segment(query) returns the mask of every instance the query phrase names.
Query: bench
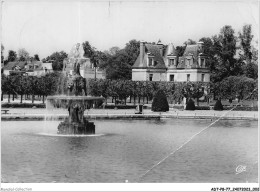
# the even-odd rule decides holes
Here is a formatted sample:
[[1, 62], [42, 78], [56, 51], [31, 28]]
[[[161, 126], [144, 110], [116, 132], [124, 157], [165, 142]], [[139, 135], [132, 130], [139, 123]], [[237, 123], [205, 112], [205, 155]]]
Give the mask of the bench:
[[5, 112], [1, 114], [8, 114], [8, 111], [10, 110], [1, 110], [1, 112]]

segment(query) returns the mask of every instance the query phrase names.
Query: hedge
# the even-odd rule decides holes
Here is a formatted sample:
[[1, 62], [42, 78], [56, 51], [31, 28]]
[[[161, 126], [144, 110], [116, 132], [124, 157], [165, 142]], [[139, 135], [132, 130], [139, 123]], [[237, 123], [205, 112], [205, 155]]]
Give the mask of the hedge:
[[196, 105], [195, 110], [210, 110], [210, 107], [208, 106], [197, 106]]
[[232, 110], [230, 109], [234, 108], [233, 111], [258, 111], [258, 107], [257, 106], [253, 107], [245, 106], [236, 106], [238, 107], [232, 106], [224, 106], [224, 110]]
[[34, 108], [32, 107], [41, 108], [46, 108], [46, 105], [42, 103], [41, 104], [25, 103], [5, 103], [0, 106], [3, 108]]
[[105, 105], [105, 109], [117, 109], [115, 108], [120, 109], [136, 109], [137, 106], [135, 105]]

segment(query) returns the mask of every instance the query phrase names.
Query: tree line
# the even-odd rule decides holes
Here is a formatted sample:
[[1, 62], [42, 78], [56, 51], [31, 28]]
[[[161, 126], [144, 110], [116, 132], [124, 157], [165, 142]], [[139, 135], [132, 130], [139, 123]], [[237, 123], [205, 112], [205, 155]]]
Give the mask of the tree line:
[[[255, 79], [258, 79], [258, 50], [256, 49], [258, 42], [253, 45], [252, 25], [244, 25], [241, 31], [237, 33], [235, 31], [231, 26], [227, 25], [221, 28], [219, 33], [210, 37], [203, 37], [198, 40], [204, 42], [204, 50], [208, 57], [207, 60], [207, 64], [210, 69], [211, 75], [211, 82], [219, 82], [230, 76], [244, 76]], [[131, 68], [133, 65], [139, 54], [140, 41], [134, 40], [130, 40], [125, 46], [125, 47], [121, 49], [115, 46], [106, 51], [99, 51], [87, 41], [83, 42], [82, 44], [84, 52], [84, 56], [89, 58], [94, 65], [106, 71], [107, 79], [116, 80], [118, 79], [131, 80]], [[49, 56], [42, 59], [43, 63], [49, 61], [53, 63], [53, 69], [56, 71], [61, 71], [63, 67], [63, 60], [68, 56], [67, 52], [62, 51], [58, 52], [55, 52]], [[24, 49], [19, 49], [17, 54], [14, 50], [9, 50], [9, 53], [5, 63], [9, 61], [22, 61], [29, 59], [39, 60], [39, 56], [37, 54], [32, 57], [30, 57], [28, 52]], [[189, 39], [184, 42], [182, 46], [176, 46], [177, 55], [182, 56], [187, 45], [196, 44], [196, 41]], [[2, 54], [4, 50], [4, 45], [0, 45]], [[151, 42], [150, 43], [155, 44], [155, 42]]]
[[[227, 99], [232, 100], [237, 99], [241, 100], [248, 99], [257, 99], [258, 94], [257, 89], [258, 84], [257, 80], [246, 77], [242, 77], [231, 76], [226, 78], [222, 81], [217, 83], [189, 82], [176, 82], [154, 81], [141, 81], [121, 80], [99, 79], [87, 79], [86, 87], [88, 95], [97, 96], [101, 96], [106, 99], [111, 98], [116, 105], [118, 100], [125, 104], [127, 103], [127, 99], [135, 104], [138, 103], [148, 103], [148, 101], [152, 100], [158, 90], [162, 90], [166, 95], [169, 103], [180, 104], [184, 98], [197, 100], [197, 104], [199, 104], [199, 98], [203, 98], [204, 101], [209, 102], [209, 99]], [[3, 100], [3, 94], [8, 95], [8, 102], [10, 102], [11, 96], [15, 97], [19, 95], [21, 104], [24, 98], [30, 96], [33, 104], [36, 96], [40, 97], [44, 103], [45, 100], [48, 95], [53, 95], [64, 94], [64, 90], [61, 90], [66, 86], [62, 86], [64, 75], [59, 72], [54, 72], [41, 77], [31, 76], [24, 76], [18, 75], [8, 76], [2, 75], [2, 80], [1, 87], [2, 93], [1, 97]]]

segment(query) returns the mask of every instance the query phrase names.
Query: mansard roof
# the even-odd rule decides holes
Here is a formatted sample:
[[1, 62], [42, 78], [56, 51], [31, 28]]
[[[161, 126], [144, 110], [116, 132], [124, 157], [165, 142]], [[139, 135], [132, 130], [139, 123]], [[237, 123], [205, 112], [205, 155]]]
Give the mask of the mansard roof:
[[151, 53], [152, 56], [154, 56], [154, 62], [157, 62], [154, 67], [157, 68], [166, 68], [165, 65], [162, 55], [160, 53], [159, 47], [157, 45], [149, 44], [145, 44], [145, 46], [148, 52]]
[[187, 45], [184, 52], [183, 56], [187, 56], [191, 55], [196, 59], [197, 59], [199, 55], [205, 55], [200, 49], [198, 44], [194, 45]]
[[[166, 69], [164, 61], [162, 55], [160, 53], [159, 47], [157, 45], [153, 44], [151, 44], [145, 43], [145, 53], [148, 54], [149, 52], [149, 56], [153, 56], [154, 60], [154, 66], [149, 66], [149, 68], [164, 68]], [[145, 59], [145, 55], [144, 53], [143, 63], [140, 63], [140, 53], [139, 55], [133, 66], [133, 68], [147, 68], [148, 66], [147, 59]]]
[[26, 61], [15, 61], [13, 62], [9, 62], [4, 66], [4, 70], [12, 70], [17, 66], [19, 66], [22, 70], [27, 63]]
[[[145, 43], [144, 46], [144, 54], [142, 59], [143, 61], [141, 64], [140, 59], [140, 53], [139, 55], [133, 66], [133, 68], [154, 68], [167, 69], [166, 64], [167, 60], [169, 56], [176, 56], [178, 55], [176, 49], [175, 49], [173, 44], [171, 43], [166, 46], [162, 45], [160, 39], [157, 44], [153, 44]], [[184, 52], [183, 56], [177, 58], [178, 60], [177, 68], [181, 69], [186, 68], [185, 62], [185, 58], [193, 58], [193, 60], [191, 68], [197, 68], [198, 66], [198, 57], [201, 56], [205, 56], [205, 55], [200, 48], [201, 47], [198, 44], [194, 45], [187, 45]], [[147, 56], [153, 56], [154, 60], [154, 66], [148, 66]], [[160, 50], [160, 48], [162, 49], [164, 50]]]

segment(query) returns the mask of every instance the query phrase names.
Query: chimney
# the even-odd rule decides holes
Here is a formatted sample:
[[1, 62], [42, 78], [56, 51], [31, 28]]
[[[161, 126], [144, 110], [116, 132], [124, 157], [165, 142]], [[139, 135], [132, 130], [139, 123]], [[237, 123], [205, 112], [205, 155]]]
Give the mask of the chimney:
[[140, 63], [142, 66], [144, 58], [145, 48], [144, 44], [145, 42], [144, 41], [140, 41]]
[[201, 53], [204, 53], [204, 42], [200, 41], [198, 42], [197, 43], [197, 44]]

